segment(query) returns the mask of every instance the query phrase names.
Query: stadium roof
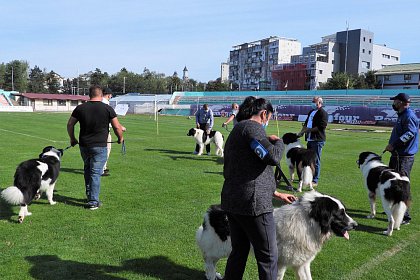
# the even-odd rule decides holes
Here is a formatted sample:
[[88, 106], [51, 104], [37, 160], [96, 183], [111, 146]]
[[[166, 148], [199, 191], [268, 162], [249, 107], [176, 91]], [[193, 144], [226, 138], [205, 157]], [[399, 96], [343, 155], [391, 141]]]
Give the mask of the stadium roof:
[[410, 64], [399, 64], [386, 66], [375, 73], [375, 75], [381, 75], [400, 74], [420, 73], [420, 63], [412, 63]]
[[41, 99], [60, 100], [89, 100], [89, 96], [76, 95], [58, 94], [35, 93], [34, 93], [23, 93], [19, 94], [13, 94], [17, 96], [22, 96], [27, 98], [30, 99]]

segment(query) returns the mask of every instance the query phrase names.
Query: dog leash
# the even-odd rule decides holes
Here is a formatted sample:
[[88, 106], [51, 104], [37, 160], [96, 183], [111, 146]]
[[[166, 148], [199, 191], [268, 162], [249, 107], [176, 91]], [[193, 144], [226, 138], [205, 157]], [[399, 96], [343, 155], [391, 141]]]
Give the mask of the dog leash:
[[229, 132], [232, 130], [228, 129], [228, 125], [226, 124], [221, 126], [223, 127]]
[[[126, 149], [125, 140], [123, 140], [121, 144], [122, 144], [121, 149], [121, 153], [124, 157], [126, 154]], [[63, 149], [63, 152], [75, 146], [79, 144], [78, 143], [74, 145], [74, 146], [70, 145]], [[109, 142], [105, 142], [108, 144], [109, 143], [113, 144], [111, 143], [118, 143], [118, 141], [113, 141]]]

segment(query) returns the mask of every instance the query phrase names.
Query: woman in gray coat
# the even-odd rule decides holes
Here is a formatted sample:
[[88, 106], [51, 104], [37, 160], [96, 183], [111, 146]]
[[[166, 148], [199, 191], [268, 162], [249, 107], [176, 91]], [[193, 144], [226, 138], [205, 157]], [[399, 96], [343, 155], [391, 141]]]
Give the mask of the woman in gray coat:
[[284, 148], [282, 141], [275, 135], [267, 136], [265, 130], [273, 113], [273, 107], [269, 102], [262, 98], [247, 97], [240, 107], [237, 117], [239, 123], [234, 127], [226, 141], [224, 163], [224, 183], [221, 195], [221, 206], [228, 214], [231, 235], [232, 251], [228, 259], [225, 271], [224, 280], [242, 279], [251, 244], [252, 244], [257, 262], [260, 279], [277, 280], [277, 250], [275, 226], [273, 215], [272, 197], [291, 203], [297, 198], [292, 195], [282, 194], [276, 191], [276, 183], [272, 167], [280, 161]]

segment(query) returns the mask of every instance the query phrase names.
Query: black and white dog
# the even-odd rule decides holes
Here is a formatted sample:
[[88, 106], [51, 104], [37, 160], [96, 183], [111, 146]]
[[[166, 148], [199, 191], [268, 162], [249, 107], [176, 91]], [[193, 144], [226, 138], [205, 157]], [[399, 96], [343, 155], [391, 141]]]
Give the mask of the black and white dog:
[[39, 199], [44, 191], [45, 191], [49, 202], [52, 206], [57, 203], [53, 199], [53, 193], [56, 182], [59, 175], [60, 167], [60, 160], [63, 154], [63, 150], [49, 146], [44, 148], [38, 159], [32, 159], [20, 163], [16, 170], [14, 177], [14, 185], [5, 189], [0, 193], [3, 199], [10, 204], [15, 205], [21, 205], [18, 221], [22, 223], [25, 217], [30, 215], [33, 213], [28, 212], [28, 204], [33, 200]]
[[196, 128], [191, 128], [188, 133], [187, 136], [193, 136], [196, 141], [196, 142], [200, 147], [199, 151], [197, 155], [202, 155], [204, 148], [204, 146], [210, 144], [212, 141], [216, 146], [216, 155], [223, 157], [224, 155], [223, 148], [224, 142], [224, 138], [222, 134], [218, 131], [211, 131], [209, 137], [205, 136], [204, 130]]
[[[333, 234], [337, 236], [349, 239], [348, 231], [355, 228], [357, 224], [352, 218], [347, 215], [344, 205], [337, 199], [327, 195], [324, 195], [315, 191], [311, 191], [306, 193], [298, 200], [291, 204], [274, 209], [274, 218], [276, 225], [276, 231], [278, 251], [278, 279], [282, 279], [287, 267], [292, 267], [298, 279], [311, 279], [310, 264], [321, 250], [322, 246]], [[228, 220], [225, 212], [218, 205], [213, 205], [208, 210], [204, 216], [203, 224], [198, 229], [196, 233], [196, 242], [202, 253], [205, 263], [206, 278], [210, 280], [218, 279], [222, 279], [221, 275], [216, 272], [216, 264], [219, 259], [229, 256], [231, 249], [231, 243]]]
[[315, 170], [316, 153], [314, 151], [303, 148], [299, 140], [299, 137], [294, 133], [287, 133], [282, 136], [283, 142], [285, 145], [286, 162], [288, 166], [290, 174], [290, 179], [293, 183], [294, 177], [294, 172], [296, 167], [297, 174], [299, 179], [299, 183], [298, 192], [301, 192], [303, 186], [309, 186], [310, 190], [313, 190], [313, 185], [312, 181]]
[[380, 156], [372, 152], [361, 152], [357, 163], [363, 175], [365, 187], [367, 188], [370, 203], [371, 213], [367, 218], [374, 218], [376, 214], [376, 209], [375, 200], [378, 195], [381, 199], [383, 208], [388, 218], [388, 222], [389, 222], [387, 230], [383, 232], [386, 235], [391, 236], [393, 232], [393, 228], [399, 230], [406, 210], [410, 202], [410, 181], [408, 177], [389, 167], [382, 163]]

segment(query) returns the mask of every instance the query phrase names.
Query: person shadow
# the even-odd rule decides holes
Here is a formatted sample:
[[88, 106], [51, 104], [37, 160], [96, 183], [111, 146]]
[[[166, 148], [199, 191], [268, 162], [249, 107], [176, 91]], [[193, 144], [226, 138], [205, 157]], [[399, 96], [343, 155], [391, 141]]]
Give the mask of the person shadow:
[[61, 167], [60, 170], [60, 172], [70, 173], [79, 174], [84, 174], [84, 170], [83, 169], [79, 169], [71, 168]]
[[141, 258], [126, 260], [119, 266], [105, 265], [85, 263], [71, 260], [63, 260], [56, 255], [40, 255], [36, 256], [28, 256], [24, 258], [32, 265], [29, 272], [33, 279], [47, 280], [66, 279], [74, 280], [85, 279], [118, 280], [125, 279], [114, 274], [118, 273], [131, 272], [143, 276], [149, 276], [164, 280], [196, 280], [205, 279], [204, 275], [204, 271], [195, 270], [175, 263], [166, 256], [153, 256], [149, 258]]

